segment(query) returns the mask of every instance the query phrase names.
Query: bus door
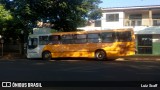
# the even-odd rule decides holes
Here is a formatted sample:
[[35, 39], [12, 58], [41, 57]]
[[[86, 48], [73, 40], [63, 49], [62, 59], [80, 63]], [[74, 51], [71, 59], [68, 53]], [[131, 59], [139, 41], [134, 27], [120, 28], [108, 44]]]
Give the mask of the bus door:
[[49, 41], [48, 38], [49, 40], [49, 36], [47, 35], [42, 35], [44, 36], [39, 36], [39, 52], [41, 55], [42, 57], [42, 53], [45, 46], [46, 47], [48, 45]]
[[33, 35], [33, 37], [31, 34], [28, 38], [27, 49], [27, 58], [39, 58], [40, 57], [38, 49], [38, 37]]

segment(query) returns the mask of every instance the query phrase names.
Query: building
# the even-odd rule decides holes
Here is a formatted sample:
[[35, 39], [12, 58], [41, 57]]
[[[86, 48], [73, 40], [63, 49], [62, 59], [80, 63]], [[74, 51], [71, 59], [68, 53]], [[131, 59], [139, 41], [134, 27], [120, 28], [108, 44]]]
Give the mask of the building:
[[128, 7], [124, 7], [106, 8], [102, 8], [103, 14], [102, 12], [101, 25], [100, 27], [90, 27], [90, 29], [87, 28], [87, 30], [98, 30], [96, 29], [103, 30], [113, 28], [133, 28], [136, 36], [136, 41], [138, 54], [145, 54], [160, 55], [160, 5], [156, 5], [152, 6], [142, 6]]
[[134, 28], [134, 30], [136, 37], [136, 42], [138, 54], [147, 54], [160, 55], [160, 5], [156, 5], [154, 6], [143, 6], [129, 7], [111, 8], [103, 8], [103, 15], [101, 19], [101, 27], [103, 31], [103, 29], [112, 28], [122, 28], [129, 27]]
[[113, 8], [102, 8], [103, 12], [103, 15], [101, 19], [102, 21], [102, 26], [100, 26], [104, 29], [110, 27], [115, 27], [115, 23], [116, 25], [116, 27], [125, 27], [130, 26], [134, 27], [141, 26], [148, 26], [146, 27], [153, 26], [159, 26], [160, 24], [160, 4], [158, 7], [158, 5], [156, 6], [145, 6], [133, 7], [129, 7]]

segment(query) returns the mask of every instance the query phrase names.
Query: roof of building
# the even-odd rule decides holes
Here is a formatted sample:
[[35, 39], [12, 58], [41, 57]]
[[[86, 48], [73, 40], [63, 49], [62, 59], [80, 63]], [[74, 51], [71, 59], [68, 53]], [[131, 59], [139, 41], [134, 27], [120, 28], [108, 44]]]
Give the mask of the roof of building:
[[143, 10], [147, 9], [147, 10], [151, 9], [155, 9], [160, 8], [160, 5], [151, 5], [147, 6], [136, 6], [122, 7], [112, 7], [106, 8], [102, 8], [103, 11], [108, 11], [117, 10], [121, 11], [122, 10], [134, 10], [139, 9], [137, 10], [142, 9]]
[[156, 26], [152, 27], [148, 27], [144, 29], [137, 31], [135, 31], [135, 34], [160, 34], [160, 26], [154, 27]]

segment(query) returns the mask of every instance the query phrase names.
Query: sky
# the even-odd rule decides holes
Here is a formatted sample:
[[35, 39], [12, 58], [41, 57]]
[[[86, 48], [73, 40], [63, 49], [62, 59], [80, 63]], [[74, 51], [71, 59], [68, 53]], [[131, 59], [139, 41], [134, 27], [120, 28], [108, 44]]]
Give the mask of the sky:
[[104, 2], [99, 5], [99, 6], [103, 8], [114, 7], [121, 7], [134, 6], [140, 6], [153, 5], [160, 5], [160, 0], [100, 0]]

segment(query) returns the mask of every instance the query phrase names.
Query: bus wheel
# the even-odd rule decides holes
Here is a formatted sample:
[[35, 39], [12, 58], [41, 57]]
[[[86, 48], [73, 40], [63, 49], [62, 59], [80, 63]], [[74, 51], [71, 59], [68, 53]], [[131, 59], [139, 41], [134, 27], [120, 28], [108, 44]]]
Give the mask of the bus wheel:
[[101, 50], [99, 50], [95, 52], [95, 59], [98, 60], [103, 60], [107, 59], [106, 56], [106, 55], [105, 51]]
[[42, 56], [43, 60], [51, 60], [52, 56], [51, 58], [51, 53], [48, 51], [46, 51], [42, 53]]

